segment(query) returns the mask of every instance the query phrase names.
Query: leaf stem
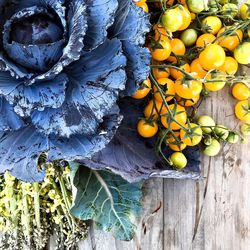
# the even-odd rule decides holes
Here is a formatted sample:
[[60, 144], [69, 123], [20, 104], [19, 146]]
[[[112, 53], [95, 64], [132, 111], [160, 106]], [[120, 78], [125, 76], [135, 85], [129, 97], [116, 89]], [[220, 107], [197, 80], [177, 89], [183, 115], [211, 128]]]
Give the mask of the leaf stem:
[[28, 246], [31, 246], [31, 242], [30, 227], [31, 222], [30, 217], [29, 207], [28, 200], [28, 194], [26, 188], [28, 188], [24, 185], [26, 185], [26, 183], [22, 183], [22, 203], [23, 207], [22, 218], [22, 223], [24, 227], [24, 235], [26, 239]]

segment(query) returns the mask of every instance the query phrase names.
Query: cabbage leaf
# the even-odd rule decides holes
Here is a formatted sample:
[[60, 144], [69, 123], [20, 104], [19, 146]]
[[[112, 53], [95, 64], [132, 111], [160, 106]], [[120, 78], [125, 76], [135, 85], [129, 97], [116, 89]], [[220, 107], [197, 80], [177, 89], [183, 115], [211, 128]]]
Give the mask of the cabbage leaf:
[[121, 240], [130, 240], [133, 238], [135, 227], [133, 219], [141, 213], [141, 198], [142, 194], [141, 189], [141, 183], [136, 183], [132, 184], [127, 182], [119, 176], [107, 171], [97, 171], [72, 163], [71, 165], [72, 179], [73, 187], [76, 191], [74, 199], [74, 203], [71, 209], [71, 213], [76, 217], [82, 220], [93, 220], [97, 228], [106, 231], [110, 232], [117, 238]]

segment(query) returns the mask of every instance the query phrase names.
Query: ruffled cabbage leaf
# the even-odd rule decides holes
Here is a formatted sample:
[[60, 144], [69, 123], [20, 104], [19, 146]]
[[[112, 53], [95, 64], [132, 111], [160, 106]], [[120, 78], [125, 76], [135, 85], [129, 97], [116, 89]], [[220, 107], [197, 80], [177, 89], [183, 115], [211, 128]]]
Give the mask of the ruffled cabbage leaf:
[[[113, 137], [116, 130], [120, 123], [122, 118], [119, 114], [119, 109], [116, 103], [118, 97], [119, 91], [125, 88], [126, 75], [123, 69], [126, 63], [126, 59], [122, 52], [120, 40], [114, 39], [110, 41], [108, 39], [104, 44], [82, 56], [78, 65], [72, 65], [76, 70], [67, 69], [67, 76], [69, 79], [71, 87], [67, 87], [65, 94], [59, 92], [52, 97], [53, 88], [60, 92], [59, 84], [65, 79], [63, 74], [61, 74], [51, 82], [51, 87], [42, 88], [47, 82], [42, 82], [36, 85], [32, 85], [26, 86], [22, 79], [11, 78], [8, 72], [0, 72], [0, 90], [14, 100], [18, 100], [19, 96], [14, 99], [14, 95], [21, 86], [27, 91], [25, 102], [21, 100], [22, 110], [27, 112], [26, 103], [34, 108], [30, 118], [22, 117], [17, 115], [14, 117], [12, 113], [18, 110], [16, 105], [2, 105], [1, 116], [13, 117], [14, 121], [4, 121], [3, 127], [14, 127], [16, 131], [7, 131], [0, 139], [1, 144], [0, 151], [1, 173], [8, 170], [18, 178], [27, 181], [40, 181], [43, 175], [36, 169], [38, 157], [41, 153], [46, 152], [50, 161], [61, 159], [70, 160], [88, 159], [95, 153], [104, 148]], [[46, 107], [45, 102], [52, 105], [56, 105], [57, 98], [65, 98], [61, 107], [57, 108]], [[40, 98], [44, 103], [44, 107], [37, 107], [35, 101], [36, 96]], [[10, 147], [15, 137], [19, 138], [15, 143], [15, 147]], [[30, 171], [24, 170], [20, 170], [28, 167]], [[63, 84], [61, 89], [64, 91], [65, 85]], [[39, 94], [39, 90], [41, 90], [44, 94]], [[11, 115], [6, 115], [8, 111]], [[75, 90], [72, 86], [76, 85]], [[81, 66], [83, 62], [84, 67]]]
[[126, 89], [122, 92], [122, 96], [130, 96], [134, 94], [143, 80], [147, 79], [150, 71], [150, 61], [151, 57], [150, 53], [148, 49], [142, 47], [145, 42], [145, 36], [147, 32], [149, 32], [151, 26], [149, 20], [149, 14], [145, 13], [142, 9], [135, 5], [131, 5], [131, 0], [118, 0], [119, 6], [116, 12], [115, 16], [115, 20], [113, 26], [109, 30], [109, 37], [116, 37], [122, 41], [124, 54], [126, 55], [127, 59], [126, 71], [128, 79], [127, 80]]
[[[86, 12], [88, 16], [88, 27], [85, 38], [84, 39], [84, 43], [85, 47], [84, 50], [91, 50], [95, 48], [104, 42], [107, 38], [107, 29], [112, 25], [114, 21], [115, 13], [118, 7], [118, 1], [116, 0], [88, 0], [87, 10]], [[100, 15], [100, 13], [105, 13], [105, 15]]]

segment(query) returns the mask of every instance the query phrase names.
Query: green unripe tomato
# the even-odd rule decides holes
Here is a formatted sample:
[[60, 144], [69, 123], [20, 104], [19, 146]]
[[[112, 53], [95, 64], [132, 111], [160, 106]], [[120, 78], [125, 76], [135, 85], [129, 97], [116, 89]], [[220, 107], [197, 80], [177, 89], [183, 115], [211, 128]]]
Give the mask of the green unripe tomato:
[[250, 124], [246, 123], [245, 123], [241, 125], [241, 130], [242, 134], [246, 136], [250, 136]]
[[203, 151], [204, 154], [208, 156], [215, 156], [220, 152], [221, 146], [220, 144], [216, 139], [212, 138], [212, 141], [210, 145], [205, 147], [205, 149]]
[[232, 144], [234, 144], [238, 142], [239, 140], [239, 135], [233, 132], [230, 132], [228, 138], [227, 136], [227, 141]]
[[238, 8], [236, 4], [230, 3], [225, 4], [222, 8], [222, 14], [225, 15], [233, 17], [233, 18], [237, 16], [238, 12]]
[[[212, 8], [218, 7], [218, 4], [217, 3], [216, 0], [212, 0], [208, 2], [208, 6], [209, 6], [209, 8], [213, 7]], [[210, 9], [209, 10], [210, 10]]]
[[219, 6], [215, 0], [211, 0], [213, 1], [209, 1], [208, 5], [209, 9], [209, 12], [211, 12], [215, 13], [219, 10], [218, 6]]
[[197, 38], [198, 34], [197, 36], [197, 31], [194, 29], [186, 29], [186, 30], [182, 32], [180, 38], [187, 47], [190, 46], [194, 45], [196, 42]]
[[227, 139], [229, 135], [229, 131], [225, 126], [221, 125], [217, 125], [214, 129], [215, 134], [220, 138], [220, 139], [225, 140]]
[[200, 116], [197, 121], [197, 122], [201, 127], [203, 131], [203, 132], [208, 134], [211, 133], [216, 124], [215, 125], [215, 121], [212, 118], [212, 117], [205, 115], [204, 116]]
[[215, 7], [210, 7], [209, 10], [210, 12], [215, 14], [216, 13], [220, 10], [219, 9]]
[[237, 5], [238, 6], [239, 5], [239, 1], [237, 0], [230, 0], [230, 2]]
[[241, 138], [241, 144], [247, 144], [247, 142], [246, 138]]
[[188, 9], [192, 12], [195, 13], [199, 13], [203, 11], [203, 10], [207, 10], [207, 4], [205, 0], [187, 0]]
[[206, 146], [207, 144], [207, 146], [211, 145], [212, 141], [212, 137], [211, 136], [207, 136], [203, 141]]
[[219, 3], [223, 5], [224, 5], [230, 2], [228, 1], [230, 0], [219, 0]]
[[178, 169], [182, 169], [186, 167], [187, 163], [187, 159], [183, 153], [179, 152], [176, 152], [172, 154], [169, 159], [173, 166]]

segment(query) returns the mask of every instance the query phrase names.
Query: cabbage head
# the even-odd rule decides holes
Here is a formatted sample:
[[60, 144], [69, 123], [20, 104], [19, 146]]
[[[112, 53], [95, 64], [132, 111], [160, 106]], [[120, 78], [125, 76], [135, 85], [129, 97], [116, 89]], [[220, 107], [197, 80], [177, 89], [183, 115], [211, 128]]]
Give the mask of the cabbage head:
[[149, 71], [150, 54], [143, 46], [146, 33], [150, 30], [149, 16], [129, 0], [0, 0], [0, 141], [0, 174], [9, 170], [13, 176], [25, 181], [42, 181], [45, 171], [37, 168], [37, 163], [41, 153], [46, 153], [48, 161], [61, 160], [89, 162], [93, 155], [103, 150], [112, 139], [123, 118], [119, 109], [117, 102], [119, 98], [133, 94], [141, 81], [147, 78]]

